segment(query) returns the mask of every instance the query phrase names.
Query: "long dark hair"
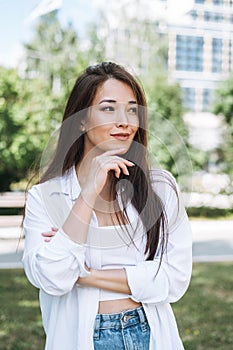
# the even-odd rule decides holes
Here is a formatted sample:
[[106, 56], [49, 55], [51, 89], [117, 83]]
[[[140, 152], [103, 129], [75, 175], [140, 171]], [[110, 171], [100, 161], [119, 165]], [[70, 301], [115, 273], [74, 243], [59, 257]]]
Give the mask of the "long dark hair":
[[[147, 241], [145, 251], [147, 255], [147, 260], [152, 260], [157, 252], [159, 243], [162, 256], [166, 246], [167, 236], [167, 225], [166, 214], [161, 200], [152, 188], [152, 183], [147, 156], [147, 105], [144, 92], [140, 85], [132, 75], [123, 67], [112, 62], [104, 62], [97, 65], [88, 67], [77, 79], [69, 97], [65, 110], [56, 151], [53, 159], [48, 168], [42, 176], [40, 182], [44, 182], [57, 176], [62, 175], [78, 164], [82, 157], [84, 150], [84, 135], [81, 129], [81, 123], [86, 117], [87, 110], [91, 105], [99, 87], [109, 79], [113, 78], [125, 83], [131, 88], [136, 98], [139, 109], [139, 127], [129, 150], [123, 157], [135, 163], [135, 166], [128, 169], [130, 174], [126, 177], [123, 173], [118, 180], [111, 171], [110, 173], [111, 181], [111, 192], [112, 198], [116, 198], [116, 191], [122, 193], [122, 197], [123, 203], [127, 203], [129, 199], [139, 214], [147, 234]], [[127, 213], [124, 204], [123, 216], [116, 217], [121, 225], [123, 221], [121, 217], [127, 217]], [[132, 186], [124, 186], [124, 179], [131, 182]], [[67, 143], [67, 135], [69, 139]], [[71, 145], [69, 148], [67, 144]]]

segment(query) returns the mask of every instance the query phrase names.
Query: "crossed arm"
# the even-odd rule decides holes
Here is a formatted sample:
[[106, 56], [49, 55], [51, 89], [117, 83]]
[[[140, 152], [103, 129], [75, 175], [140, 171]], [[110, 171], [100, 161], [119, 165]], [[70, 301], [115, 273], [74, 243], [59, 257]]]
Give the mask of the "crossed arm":
[[100, 270], [90, 269], [90, 274], [86, 277], [81, 277], [77, 280], [78, 284], [85, 285], [91, 287], [93, 287], [115, 292], [127, 294], [132, 294], [128, 285], [126, 273], [124, 269], [118, 269]]
[[[128, 283], [125, 269], [115, 269], [101, 270], [91, 269], [85, 266], [86, 270], [90, 273], [85, 277], [79, 277], [76, 283], [83, 285], [107, 290], [119, 293], [131, 294], [131, 292]], [[49, 242], [56, 233], [57, 229], [52, 227], [51, 231], [41, 233], [43, 237], [46, 242]]]

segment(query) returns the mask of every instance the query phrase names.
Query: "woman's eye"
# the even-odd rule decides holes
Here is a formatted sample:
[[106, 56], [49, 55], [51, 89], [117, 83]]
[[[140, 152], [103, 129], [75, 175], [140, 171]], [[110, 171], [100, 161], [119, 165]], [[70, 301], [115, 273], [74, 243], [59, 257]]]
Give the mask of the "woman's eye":
[[109, 111], [114, 111], [114, 108], [111, 106], [106, 106], [102, 108], [102, 111], [111, 112]]
[[132, 114], [137, 114], [138, 113], [137, 108], [138, 107], [133, 107], [129, 108], [128, 112]]

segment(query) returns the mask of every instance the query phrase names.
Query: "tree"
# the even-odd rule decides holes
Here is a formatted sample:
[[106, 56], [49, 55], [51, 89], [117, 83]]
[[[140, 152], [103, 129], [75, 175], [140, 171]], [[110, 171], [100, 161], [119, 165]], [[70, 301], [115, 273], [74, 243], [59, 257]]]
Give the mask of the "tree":
[[61, 27], [55, 12], [41, 17], [38, 22], [31, 42], [25, 45], [25, 61], [21, 64], [18, 75], [16, 70], [8, 70], [1, 67], [1, 74], [0, 91], [1, 95], [0, 102], [0, 130], [1, 134], [0, 149], [1, 170], [0, 168], [1, 191], [9, 190], [11, 182], [16, 182], [27, 177], [28, 170], [33, 167], [35, 162], [39, 165], [40, 157], [52, 132], [60, 125], [68, 94], [70, 91], [79, 72], [86, 66], [85, 57], [82, 53], [77, 34], [73, 29], [70, 23], [66, 29]]
[[219, 157], [219, 162], [224, 163], [225, 167], [224, 170], [232, 176], [233, 174], [233, 165], [232, 161], [233, 145], [233, 73], [231, 76], [222, 83], [221, 83], [219, 87], [216, 91], [215, 96], [213, 111], [216, 115], [220, 114], [224, 116], [226, 126], [224, 134], [224, 142], [221, 149], [218, 153]]
[[[165, 68], [167, 55], [167, 36], [160, 32], [159, 28], [160, 22], [155, 18], [149, 16], [153, 13], [148, 11], [149, 4], [145, 9], [145, 3], [141, 0], [137, 0], [130, 7], [128, 1], [122, 0], [109, 4], [103, 3], [102, 7], [99, 12], [94, 26], [94, 30], [90, 44], [93, 49], [92, 52], [96, 53], [96, 47], [99, 56], [102, 60], [103, 56], [107, 60], [112, 60], [124, 65], [133, 69], [136, 74], [143, 75], [152, 70], [158, 72]], [[145, 11], [146, 15], [144, 16]]]
[[[26, 68], [24, 72], [24, 83], [26, 87], [22, 93], [22, 104], [20, 109], [23, 114], [25, 119], [24, 138], [31, 147], [26, 148], [28, 152], [26, 157], [32, 162], [30, 155], [34, 154], [34, 159], [39, 159], [42, 152], [53, 131], [60, 126], [61, 121], [67, 98], [79, 72], [83, 70], [86, 65], [85, 57], [80, 47], [81, 45], [77, 35], [70, 22], [66, 28], [62, 27], [57, 17], [57, 12], [55, 11], [40, 18], [35, 28], [35, 33], [31, 42], [25, 45], [25, 56]], [[22, 144], [19, 143], [18, 147], [23, 152]]]
[[179, 85], [175, 83], [169, 83], [167, 78], [164, 74], [156, 75], [154, 73], [154, 79], [145, 80], [144, 86], [147, 93], [149, 117], [149, 125], [148, 129], [149, 133], [149, 146], [152, 166], [164, 168], [172, 172], [173, 175], [177, 177], [185, 188], [186, 177], [189, 176], [192, 169], [190, 153], [190, 148], [188, 144], [188, 132], [182, 117], [183, 115], [182, 93]]
[[43, 82], [43, 87], [46, 93], [57, 95], [65, 93], [66, 94], [73, 83], [79, 71], [82, 70], [85, 64], [83, 61], [83, 55], [80, 49], [80, 42], [77, 33], [70, 22], [66, 28], [62, 27], [57, 17], [57, 10], [50, 13], [43, 16], [41, 16], [35, 28], [35, 33], [31, 42], [26, 44], [25, 45], [26, 64], [25, 75], [28, 79], [32, 79], [36, 78]]
[[[35, 110], [37, 106], [34, 102], [38, 95], [31, 90], [35, 89], [35, 85], [28, 84], [28, 82], [18, 76], [17, 70], [0, 67], [0, 74], [1, 78], [0, 83], [0, 133], [1, 137], [0, 142], [0, 192], [10, 190], [10, 183], [17, 182], [26, 177], [28, 171], [39, 155], [45, 144], [45, 140], [47, 133], [45, 127], [49, 125], [45, 121], [37, 120]], [[40, 136], [40, 130], [42, 124], [43, 128]]]
[[0, 142], [0, 191], [8, 190], [11, 182], [19, 179], [19, 175], [17, 170], [16, 157], [17, 157], [14, 151], [14, 138], [21, 129], [22, 125], [15, 115], [15, 105], [19, 95], [17, 80], [17, 74], [16, 70], [12, 69], [7, 69], [3, 67], [0, 67], [0, 135], [1, 135]]
[[94, 64], [99, 63], [103, 61], [106, 61], [106, 41], [105, 39], [104, 41], [102, 36], [99, 32], [100, 28], [104, 28], [106, 24], [106, 20], [105, 15], [101, 10], [95, 21], [89, 24], [85, 37], [85, 50], [84, 54], [86, 58], [86, 61], [90, 64]]

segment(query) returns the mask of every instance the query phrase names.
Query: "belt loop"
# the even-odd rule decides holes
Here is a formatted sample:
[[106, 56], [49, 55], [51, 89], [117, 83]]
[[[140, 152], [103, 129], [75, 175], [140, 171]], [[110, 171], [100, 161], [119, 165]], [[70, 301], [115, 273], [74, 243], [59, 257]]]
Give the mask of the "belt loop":
[[93, 337], [95, 340], [99, 340], [100, 326], [100, 319], [101, 315], [99, 314], [97, 314], [95, 319], [94, 326], [94, 333]]
[[137, 309], [141, 324], [142, 322], [143, 324], [146, 320], [145, 312], [144, 311], [143, 307], [140, 307]]
[[142, 308], [144, 307], [141, 307], [137, 309], [140, 321], [140, 325], [142, 332], [146, 332], [147, 330], [147, 320], [144, 309]]

